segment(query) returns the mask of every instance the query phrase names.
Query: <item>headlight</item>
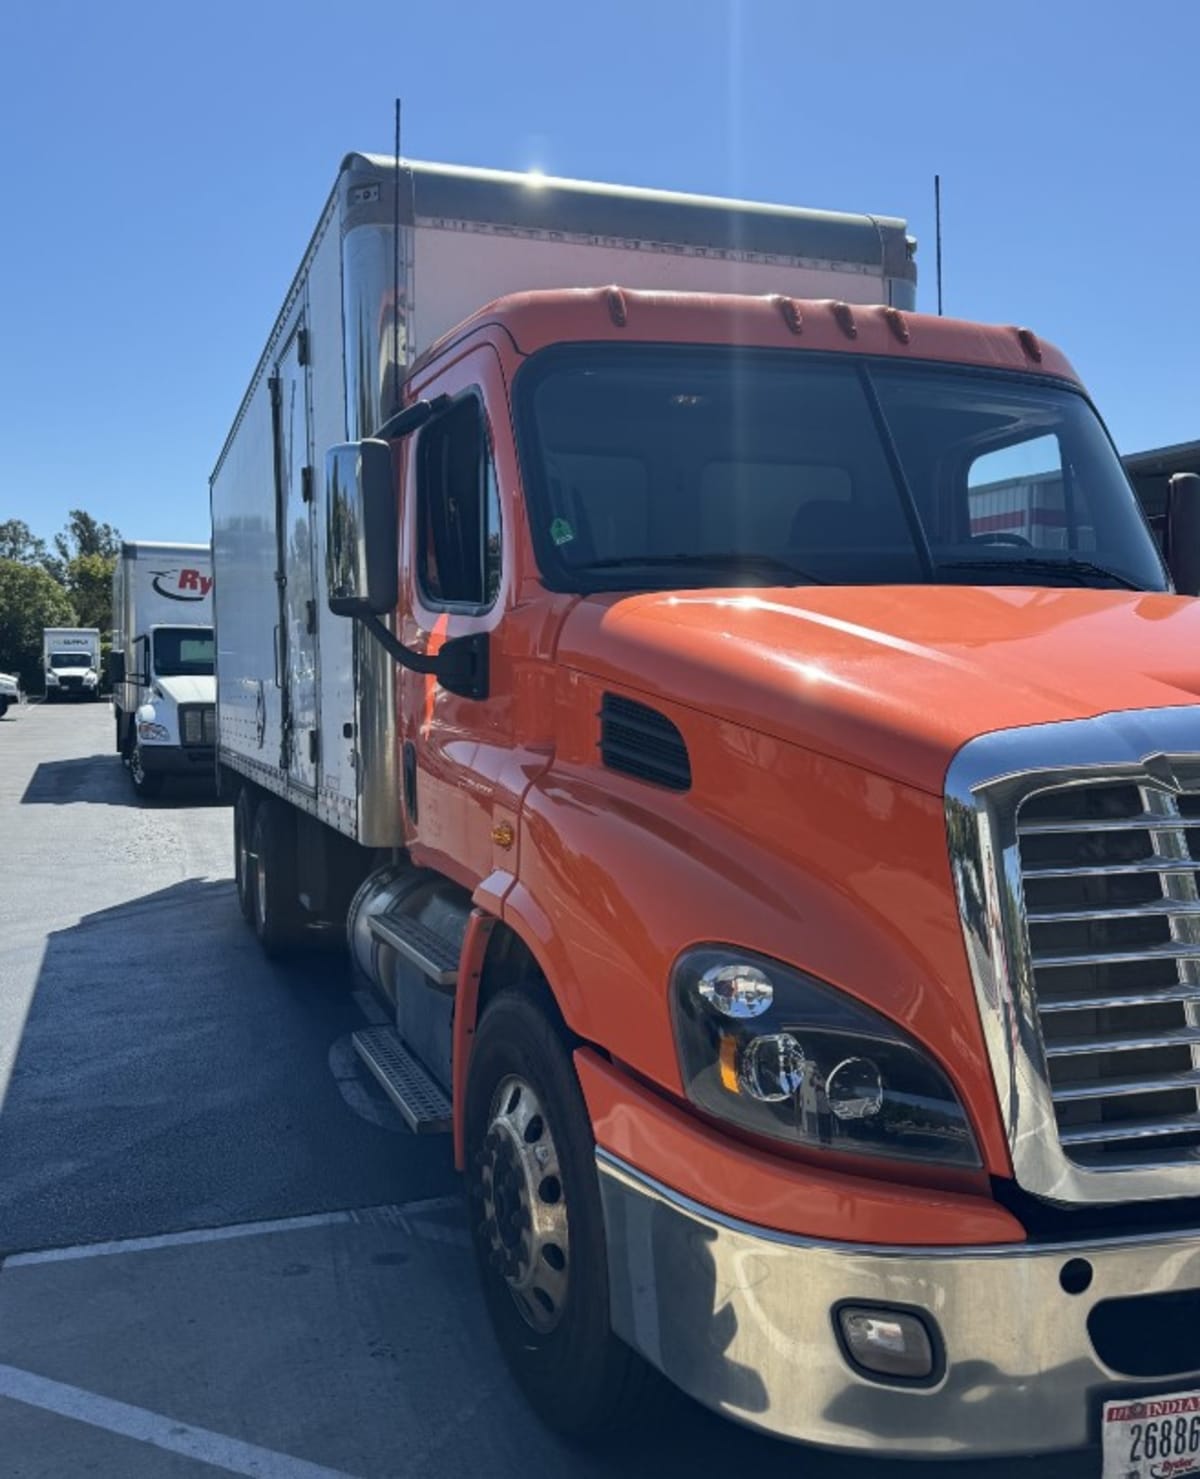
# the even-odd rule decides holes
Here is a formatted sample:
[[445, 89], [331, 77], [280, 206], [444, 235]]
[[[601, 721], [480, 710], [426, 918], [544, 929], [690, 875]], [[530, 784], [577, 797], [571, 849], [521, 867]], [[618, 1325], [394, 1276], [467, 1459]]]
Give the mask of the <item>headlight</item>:
[[57, 685], [59, 681], [57, 673], [52, 670], [47, 670], [46, 675], [46, 681], [48, 685]]
[[730, 947], [710, 946], [687, 951], [674, 968], [671, 992], [676, 1042], [686, 1094], [699, 1108], [753, 1133], [814, 1148], [973, 1167], [982, 1164], [967, 1117], [945, 1074], [920, 1047], [889, 1020], [832, 987], [781, 963]]
[[139, 722], [137, 727], [139, 739], [144, 740], [162, 742], [169, 741], [171, 737], [168, 729], [163, 725], [153, 722]]

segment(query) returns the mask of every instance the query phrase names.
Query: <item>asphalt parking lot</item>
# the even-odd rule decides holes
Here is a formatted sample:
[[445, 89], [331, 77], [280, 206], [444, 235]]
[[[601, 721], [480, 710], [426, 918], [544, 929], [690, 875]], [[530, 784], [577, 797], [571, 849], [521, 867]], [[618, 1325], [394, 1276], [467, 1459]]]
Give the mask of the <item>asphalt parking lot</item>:
[[[291, 1479], [462, 1476], [678, 1476], [699, 1474], [912, 1475], [931, 1467], [835, 1458], [784, 1445], [737, 1429], [680, 1398], [665, 1399], [654, 1430], [639, 1450], [600, 1457], [567, 1448], [529, 1416], [492, 1346], [469, 1257], [447, 1139], [413, 1137], [355, 1062], [348, 1036], [376, 1008], [353, 990], [340, 950], [330, 945], [284, 967], [266, 962], [237, 912], [231, 879], [231, 813], [194, 789], [140, 805], [114, 753], [108, 705], [22, 706], [0, 722], [0, 1304], [0, 1475], [5, 1479], [229, 1473]], [[971, 1465], [971, 1476], [1098, 1474], [1097, 1457], [1036, 1464]]]

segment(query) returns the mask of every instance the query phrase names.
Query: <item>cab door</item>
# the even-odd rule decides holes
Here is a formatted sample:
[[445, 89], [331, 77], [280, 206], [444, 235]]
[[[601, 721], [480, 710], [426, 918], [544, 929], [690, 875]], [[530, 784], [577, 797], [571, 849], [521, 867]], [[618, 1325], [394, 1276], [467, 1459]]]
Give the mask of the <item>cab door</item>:
[[280, 764], [294, 783], [307, 790], [315, 790], [318, 770], [317, 622], [314, 533], [307, 363], [307, 335], [302, 320], [292, 333], [280, 357], [272, 383], [275, 441], [279, 623], [276, 636], [281, 700], [282, 735]]
[[483, 631], [490, 635], [490, 695], [482, 700], [451, 694], [431, 677], [406, 671], [401, 676], [399, 724], [406, 824], [414, 857], [471, 887], [493, 871], [496, 790], [513, 748], [511, 676], [504, 640], [510, 581], [489, 405], [504, 405], [498, 359], [487, 345], [469, 353], [420, 390], [423, 398], [449, 397], [449, 407], [422, 428], [406, 449], [402, 536], [402, 640], [415, 650], [432, 654], [449, 638]]

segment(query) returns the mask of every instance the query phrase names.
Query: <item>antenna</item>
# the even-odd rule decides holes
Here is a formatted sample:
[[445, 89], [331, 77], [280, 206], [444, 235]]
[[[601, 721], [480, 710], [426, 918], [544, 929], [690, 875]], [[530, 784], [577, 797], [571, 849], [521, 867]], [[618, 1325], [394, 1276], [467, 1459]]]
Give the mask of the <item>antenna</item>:
[[941, 197], [940, 175], [935, 173], [934, 181], [935, 203], [936, 243], [937, 316], [943, 316], [942, 261]]
[[392, 410], [393, 414], [399, 410], [401, 397], [400, 384], [400, 203], [401, 176], [401, 99], [395, 99], [394, 188], [393, 251], [393, 325]]

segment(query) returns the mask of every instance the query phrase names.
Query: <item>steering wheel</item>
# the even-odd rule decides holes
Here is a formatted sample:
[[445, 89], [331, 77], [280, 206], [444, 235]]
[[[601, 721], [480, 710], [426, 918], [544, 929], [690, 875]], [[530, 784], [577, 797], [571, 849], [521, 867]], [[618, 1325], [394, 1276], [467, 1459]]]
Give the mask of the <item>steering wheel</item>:
[[973, 535], [969, 541], [973, 544], [998, 544], [1014, 546], [1025, 548], [1033, 548], [1032, 541], [1023, 535], [1000, 531], [995, 532]]

